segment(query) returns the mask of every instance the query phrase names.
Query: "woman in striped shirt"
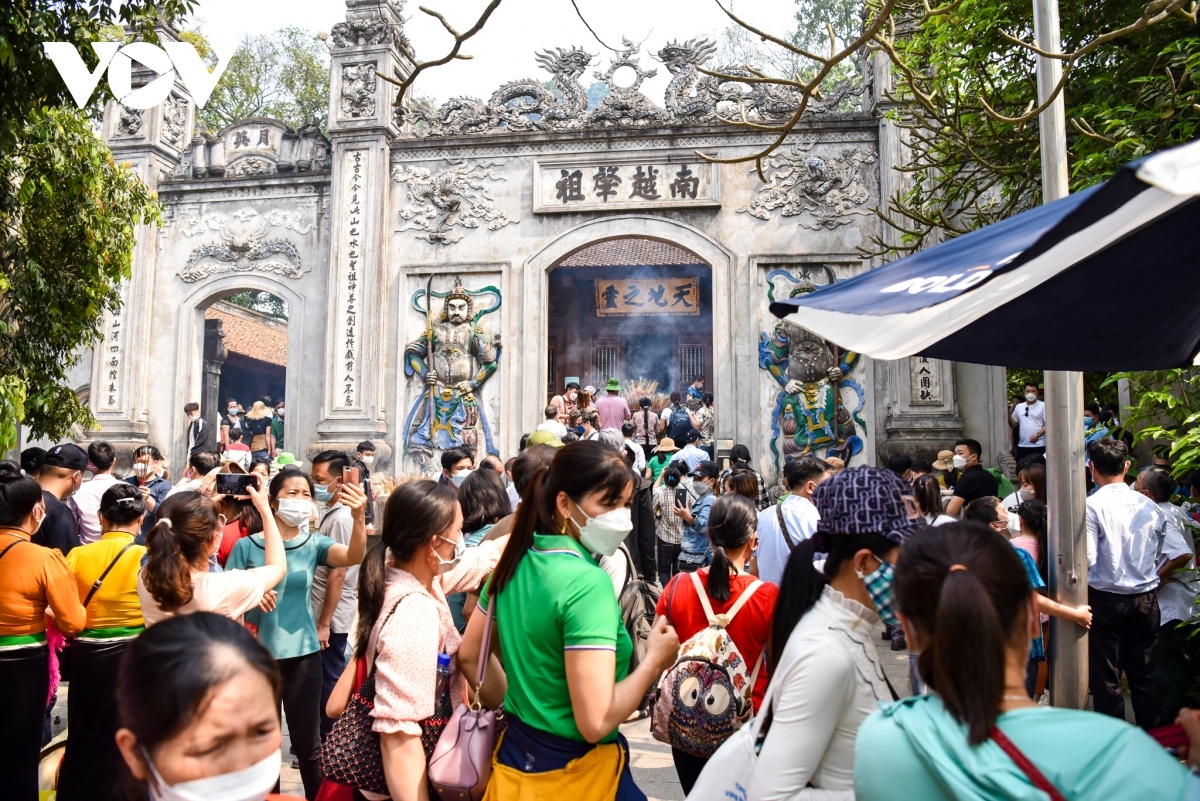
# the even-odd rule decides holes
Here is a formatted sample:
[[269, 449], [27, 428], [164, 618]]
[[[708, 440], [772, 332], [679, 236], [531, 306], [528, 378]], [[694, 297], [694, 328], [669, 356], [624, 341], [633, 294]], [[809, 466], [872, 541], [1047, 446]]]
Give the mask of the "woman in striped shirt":
[[58, 628], [69, 637], [81, 631], [87, 618], [76, 591], [75, 582], [64, 558], [58, 550], [35, 545], [30, 541], [46, 517], [45, 505], [39, 485], [23, 473], [15, 461], [0, 461], [0, 706], [4, 721], [0, 728], [0, 774], [3, 778], [5, 797], [20, 801], [35, 801], [38, 797], [38, 767], [43, 719], [49, 695], [49, 653], [46, 643], [47, 609], [51, 611]]

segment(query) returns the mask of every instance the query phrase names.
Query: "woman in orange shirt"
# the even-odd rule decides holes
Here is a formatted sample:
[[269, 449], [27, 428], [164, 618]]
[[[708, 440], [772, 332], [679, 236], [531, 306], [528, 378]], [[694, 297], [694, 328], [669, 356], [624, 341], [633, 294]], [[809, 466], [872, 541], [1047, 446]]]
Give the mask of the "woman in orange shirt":
[[24, 475], [15, 461], [0, 461], [0, 702], [4, 723], [0, 728], [0, 776], [4, 777], [6, 797], [19, 801], [35, 801], [38, 797], [38, 767], [43, 719], [49, 694], [49, 653], [46, 643], [47, 607], [60, 630], [69, 637], [79, 633], [85, 624], [86, 614], [77, 594], [74, 577], [60, 551], [31, 543], [46, 514], [42, 493], [36, 481]]

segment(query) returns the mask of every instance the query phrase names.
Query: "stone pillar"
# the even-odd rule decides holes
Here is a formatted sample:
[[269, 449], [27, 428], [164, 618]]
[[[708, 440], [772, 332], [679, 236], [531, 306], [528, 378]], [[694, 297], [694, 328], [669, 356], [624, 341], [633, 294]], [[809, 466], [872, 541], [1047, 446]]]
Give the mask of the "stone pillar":
[[381, 461], [387, 461], [391, 451], [383, 440], [387, 433], [383, 379], [386, 371], [384, 354], [393, 352], [385, 340], [387, 287], [385, 266], [388, 240], [389, 144], [401, 129], [392, 108], [396, 87], [378, 77], [377, 73], [403, 79], [413, 68], [402, 48], [408, 48], [402, 33], [401, 3], [391, 0], [347, 0], [347, 20], [334, 26], [328, 39], [332, 50], [330, 103], [328, 129], [332, 150], [332, 204], [329, 300], [324, 413], [317, 429], [320, 440], [309, 447], [309, 456], [324, 448], [353, 449], [362, 440], [375, 440]]
[[203, 381], [200, 405], [202, 418], [207, 421], [215, 421], [221, 419], [220, 408], [219, 387], [223, 363], [228, 355], [224, 342], [223, 322], [218, 319], [205, 319]]
[[[103, 428], [103, 438], [116, 445], [119, 465], [128, 465], [133, 448], [147, 443], [149, 406], [149, 349], [152, 338], [153, 295], [158, 256], [158, 227], [144, 224], [137, 228], [131, 278], [120, 286], [122, 305], [118, 312], [105, 312], [101, 327], [102, 340], [94, 350], [90, 404], [94, 416]], [[144, 110], [127, 109], [111, 99], [106, 106], [102, 126], [103, 137], [118, 163], [127, 162], [151, 191], [157, 191], [161, 179], [178, 172], [184, 153], [192, 147], [194, 101], [178, 76], [169, 97], [159, 106]], [[140, 86], [155, 78], [157, 74], [134, 61], [133, 86]], [[178, 30], [162, 24], [157, 30], [160, 41], [179, 41]], [[183, 441], [182, 408], [177, 409], [181, 424], [175, 427]], [[170, 452], [172, 443], [155, 442], [165, 452]]]
[[[914, 356], [906, 359], [878, 363], [876, 374], [876, 419], [883, 421], [876, 449], [880, 465], [886, 465], [890, 456], [902, 452], [917, 458], [935, 459], [938, 451], [951, 448], [954, 441], [963, 435], [964, 423], [959, 411], [955, 364], [941, 360]], [[876, 52], [870, 55], [867, 68], [869, 90], [864, 102], [866, 110], [877, 111], [880, 120], [879, 143], [880, 206], [886, 208], [889, 199], [907, 189], [911, 177], [895, 168], [908, 162], [911, 157], [905, 131], [887, 116], [896, 107], [885, 95], [891, 88], [891, 65], [886, 53]], [[888, 225], [882, 232], [884, 240], [893, 245], [900, 245], [899, 233]]]

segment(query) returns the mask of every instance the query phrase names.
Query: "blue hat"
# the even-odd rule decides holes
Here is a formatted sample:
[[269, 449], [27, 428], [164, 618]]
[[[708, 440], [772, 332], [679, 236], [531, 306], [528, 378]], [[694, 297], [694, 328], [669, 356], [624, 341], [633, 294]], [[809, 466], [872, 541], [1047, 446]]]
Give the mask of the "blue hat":
[[870, 467], [862, 467], [842, 471], [818, 485], [812, 497], [821, 517], [816, 530], [825, 537], [853, 534], [876, 533], [902, 546], [909, 535], [928, 526], [918, 507], [911, 486], [889, 470]]

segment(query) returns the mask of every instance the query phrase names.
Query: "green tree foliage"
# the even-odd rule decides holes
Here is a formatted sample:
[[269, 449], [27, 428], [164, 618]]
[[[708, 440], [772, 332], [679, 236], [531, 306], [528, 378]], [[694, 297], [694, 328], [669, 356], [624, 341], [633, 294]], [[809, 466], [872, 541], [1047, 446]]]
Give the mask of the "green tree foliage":
[[[311, 32], [299, 27], [286, 27], [270, 34], [244, 37], [207, 104], [196, 113], [209, 130], [216, 131], [237, 120], [258, 117], [277, 119], [296, 130], [316, 116], [322, 129], [326, 124], [329, 100], [329, 53], [327, 47]], [[189, 41], [203, 40], [202, 31], [191, 31]]]
[[[912, 187], [889, 199], [888, 219], [901, 233], [901, 250], [917, 249], [941, 237], [958, 235], [1041, 203], [1039, 138], [1036, 117], [1036, 54], [1012, 40], [1033, 41], [1032, 0], [961, 0], [930, 13], [915, 6], [896, 16], [897, 34], [886, 43], [896, 61], [892, 116], [913, 135]], [[1063, 93], [1069, 126], [1068, 149], [1072, 192], [1105, 180], [1124, 162], [1193, 139], [1200, 116], [1196, 70], [1200, 62], [1200, 35], [1195, 20], [1180, 12], [1093, 48], [1068, 63], [1069, 73]], [[1103, 34], [1139, 21], [1147, 7], [1139, 0], [1101, 0], [1097, 2], [1061, 4], [1063, 52], [1079, 52]], [[874, 254], [895, 253], [894, 243], [876, 240]]]
[[1129, 379], [1133, 405], [1125, 411], [1124, 427], [1134, 434], [1135, 442], [1157, 442], [1169, 445], [1173, 476], [1180, 477], [1200, 468], [1200, 371], [1192, 368], [1114, 374], [1106, 383], [1113, 388], [1120, 379]]
[[286, 322], [288, 318], [288, 306], [284, 300], [268, 292], [248, 290], [236, 293], [225, 298], [227, 302], [282, 320]]
[[129, 277], [137, 224], [159, 221], [160, 204], [128, 166], [115, 164], [110, 151], [93, 132], [86, 112], [62, 108], [32, 111], [11, 152], [0, 155], [0, 421], [0, 451], [16, 445], [16, 421], [21, 420], [38, 436], [62, 438], [74, 424], [92, 425], [92, 416], [65, 382], [66, 371], [80, 360], [81, 349], [97, 341], [103, 311], [119, 308], [118, 284]]

